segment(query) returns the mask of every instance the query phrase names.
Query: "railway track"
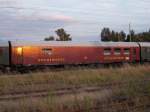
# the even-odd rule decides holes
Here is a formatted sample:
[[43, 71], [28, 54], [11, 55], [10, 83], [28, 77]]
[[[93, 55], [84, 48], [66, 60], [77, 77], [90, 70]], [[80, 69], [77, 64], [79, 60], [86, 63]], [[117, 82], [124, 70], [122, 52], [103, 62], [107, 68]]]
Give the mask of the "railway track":
[[[37, 93], [41, 92], [50, 91], [48, 92], [53, 91], [68, 90], [77, 90], [82, 88], [86, 88], [86, 86], [79, 85], [81, 86], [73, 85], [68, 85], [67, 83], [67, 86], [63, 85], [65, 86], [61, 85], [61, 87], [53, 87], [53, 83], [51, 81], [49, 82], [35, 82], [34, 84], [30, 83], [17, 84], [15, 87], [16, 88], [23, 88], [25, 89], [17, 90], [13, 91], [12, 87], [10, 90], [11, 91], [6, 92], [2, 92], [2, 88], [0, 91], [0, 96], [7, 95], [23, 94]], [[95, 86], [102, 89], [115, 87], [115, 86], [117, 87], [122, 86], [126, 86], [130, 84], [128, 83], [133, 83], [135, 84], [142, 85], [146, 84], [150, 82], [150, 79], [144, 79], [146, 80], [136, 81], [126, 81], [118, 82], [104, 83], [98, 84], [93, 86], [95, 87]], [[33, 86], [33, 85], [37, 88], [35, 89], [36, 88], [31, 89], [27, 88], [26, 90], [25, 88], [28, 87]]]
[[[128, 104], [132, 103], [128, 100], [127, 100], [123, 102], [119, 102], [115, 103], [113, 102], [109, 104], [105, 104], [107, 105], [101, 103], [94, 106], [90, 108], [86, 109], [81, 109], [74, 111], [77, 112], [134, 112], [138, 111], [138, 112], [140, 111], [149, 112], [150, 108], [150, 104], [146, 104], [132, 105], [128, 105]], [[126, 104], [126, 107], [123, 106], [125, 106]]]
[[[67, 111], [67, 110], [65, 105], [64, 108], [61, 109], [65, 111], [63, 112], [68, 111], [67, 112], [70, 111], [71, 112], [124, 112], [135, 111], [139, 111], [148, 110], [145, 112], [149, 112], [150, 108], [150, 101], [148, 104], [148, 102], [145, 104], [141, 102], [140, 104], [137, 104], [139, 105], [133, 103], [132, 100], [134, 100], [134, 96], [131, 100], [131, 97], [129, 100], [126, 96], [126, 99], [121, 101], [119, 100], [121, 99], [116, 99], [111, 101], [113, 102], [107, 102], [99, 101], [98, 98], [95, 102], [95, 104], [90, 106], [89, 104], [88, 107], [81, 105], [79, 106], [81, 107], [77, 107], [72, 111], [69, 110]], [[93, 92], [93, 90], [94, 89], [89, 89], [89, 87], [87, 91]], [[94, 90], [95, 91], [96, 91], [98, 90], [95, 90], [96, 88]], [[58, 95], [60, 95], [59, 93]]]
[[[86, 107], [82, 105], [78, 109], [78, 106], [74, 108], [77, 108], [73, 111], [68, 110], [68, 111], [73, 112], [100, 112], [98, 111], [105, 112], [113, 112], [111, 111], [120, 112], [128, 112], [129, 110], [131, 111], [142, 110], [146, 109], [149, 110], [150, 105], [150, 102], [147, 104], [142, 103], [137, 105], [132, 104], [131, 100], [134, 100], [134, 96], [132, 99], [126, 96], [122, 96], [118, 97], [114, 96], [114, 91], [117, 92], [118, 88], [122, 88], [127, 86], [129, 83], [129, 81], [125, 82], [118, 82], [103, 84], [95, 86], [75, 86], [55, 88], [56, 89], [50, 90], [46, 89], [33, 91], [25, 91], [15, 92], [4, 94], [0, 94], [0, 105], [7, 105], [9, 101], [10, 104], [14, 104], [14, 107], [12, 108], [19, 108], [15, 105], [18, 105], [17, 101], [18, 102], [26, 100], [24, 101], [26, 102], [30, 102], [30, 98], [31, 99], [35, 101], [41, 101], [41, 99], [51, 97], [57, 97], [57, 101], [61, 103], [65, 104], [66, 98], [70, 100], [72, 98], [71, 96], [81, 96], [86, 94], [86, 95], [92, 95], [92, 98], [91, 96], [90, 97], [97, 103], [91, 106], [87, 107]], [[138, 85], [139, 87], [143, 85], [148, 84], [149, 80], [148, 78], [147, 80], [139, 81], [133, 83], [137, 83], [137, 87]], [[146, 97], [144, 98], [150, 99], [150, 95], [146, 93], [143, 93], [142, 96], [138, 96], [138, 97], [142, 98]], [[100, 98], [102, 98], [107, 99], [111, 99], [112, 102], [103, 102], [103, 99]], [[101, 97], [93, 96], [97, 93], [100, 94]], [[64, 104], [64, 106], [64, 111], [66, 108]], [[124, 106], [127, 106], [127, 105], [129, 106], [124, 108]], [[39, 85], [42, 83], [38, 83]]]
[[[60, 96], [74, 94], [85, 93], [100, 92], [104, 90], [109, 90], [110, 92], [114, 90], [116, 88], [124, 87], [128, 85], [129, 82], [119, 82], [117, 83], [110, 83], [97, 86], [77, 86], [58, 88], [52, 89], [54, 90], [49, 89], [37, 90], [34, 91], [30, 90], [14, 92], [6, 93], [0, 93], [0, 103], [1, 101], [14, 100], [18, 100], [24, 98], [32, 98], [30, 97], [34, 98], [45, 97], [52, 95], [50, 96]], [[149, 81], [150, 80], [146, 80], [139, 82], [133, 82], [138, 84], [136, 85], [138, 86], [143, 85], [148, 83]]]
[[99, 87], [85, 87], [83, 88], [81, 87], [79, 88], [74, 89], [70, 88], [65, 88], [53, 91], [43, 90], [45, 91], [37, 91], [22, 93], [17, 93], [11, 94], [1, 95], [0, 98], [0, 103], [1, 101], [14, 100], [18, 100], [24, 98], [37, 98], [41, 97], [54, 96], [60, 96], [67, 95], [76, 94], [85, 93], [83, 92], [89, 93], [96, 92], [104, 90], [103, 88]]

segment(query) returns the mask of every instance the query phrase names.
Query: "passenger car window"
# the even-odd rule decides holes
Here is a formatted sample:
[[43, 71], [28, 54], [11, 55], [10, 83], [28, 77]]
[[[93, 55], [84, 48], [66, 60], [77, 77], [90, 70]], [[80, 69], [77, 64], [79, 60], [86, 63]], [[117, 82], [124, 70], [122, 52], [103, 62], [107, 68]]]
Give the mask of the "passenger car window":
[[124, 50], [124, 54], [129, 55], [130, 53], [130, 49], [129, 48], [125, 48]]
[[115, 56], [116, 55], [120, 55], [121, 53], [121, 49], [119, 48], [115, 48], [114, 51]]
[[150, 48], [147, 48], [147, 53], [150, 53]]
[[44, 54], [51, 55], [52, 55], [52, 49], [50, 48], [43, 48], [42, 50]]
[[111, 55], [111, 48], [105, 48], [104, 51], [104, 55]]

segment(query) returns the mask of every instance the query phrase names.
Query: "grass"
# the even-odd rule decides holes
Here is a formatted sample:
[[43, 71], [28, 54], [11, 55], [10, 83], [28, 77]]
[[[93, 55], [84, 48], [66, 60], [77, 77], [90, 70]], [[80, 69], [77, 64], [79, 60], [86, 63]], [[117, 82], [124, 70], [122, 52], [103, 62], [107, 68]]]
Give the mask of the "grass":
[[51, 83], [60, 84], [58, 83], [65, 84], [74, 84], [72, 85], [79, 84], [91, 84], [101, 83], [109, 81], [127, 80], [138, 78], [144, 78], [149, 76], [150, 66], [145, 65], [141, 66], [128, 66], [128, 65], [121, 68], [111, 68], [93, 69], [85, 69], [73, 70], [56, 72], [46, 71], [44, 73], [42, 72], [34, 73], [30, 73], [23, 75], [19, 74], [6, 76], [0, 76], [0, 86], [9, 85], [22, 85], [29, 84], [46, 83]]
[[127, 81], [134, 81], [144, 79], [148, 79], [150, 74], [150, 66], [145, 65], [131, 66], [128, 65], [121, 68], [112, 68], [94, 69], [85, 69], [73, 70], [56, 72], [46, 71], [45, 72], [31, 73], [23, 75], [20, 74], [12, 75], [7, 76], [7, 75], [0, 76], [0, 92], [9, 90], [10, 89], [11, 91], [18, 87], [19, 88], [24, 87], [33, 88], [37, 85], [44, 84], [50, 84], [48, 85], [52, 88], [58, 87], [73, 86], [79, 86], [84, 85], [82, 86], [93, 85], [100, 85], [108, 83], [120, 82]]
[[[44, 88], [49, 90], [49, 96], [45, 98], [39, 99], [23, 99], [19, 101], [21, 102], [14, 103], [14, 101], [10, 101], [6, 103], [1, 103], [0, 101], [0, 108], [1, 112], [19, 112], [17, 111], [26, 112], [59, 112], [57, 111], [64, 112], [73, 112], [76, 110], [78, 111], [83, 109], [87, 112], [91, 112], [91, 108], [96, 106], [97, 105], [106, 107], [111, 112], [112, 108], [109, 107], [109, 104], [115, 105], [116, 103], [113, 98], [122, 97], [128, 98], [133, 100], [130, 102], [136, 106], [143, 104], [149, 104], [150, 98], [149, 96], [145, 96], [145, 93], [149, 95], [150, 95], [150, 81], [145, 82], [145, 80], [150, 80], [150, 65], [141, 65], [133, 66], [127, 65], [120, 68], [111, 68], [113, 67], [107, 68], [93, 69], [91, 68], [87, 69], [69, 70], [54, 72], [47, 70], [43, 72], [29, 73], [24, 75], [20, 74], [10, 75], [1, 75], [0, 78], [0, 94], [28, 91], [38, 90], [42, 90]], [[53, 96], [51, 93], [54, 89], [59, 88], [71, 87], [86, 86], [99, 86], [112, 83], [113, 84], [117, 83], [119, 82], [127, 82], [127, 85], [126, 85], [122, 87], [118, 87], [113, 90], [113, 94], [112, 98], [105, 98], [106, 102], [101, 103], [99, 100], [100, 98], [99, 93], [87, 94], [82, 94], [78, 96], [74, 95], [66, 98], [58, 98], [57, 96]], [[118, 107], [124, 107], [129, 108], [128, 102], [127, 104], [126, 102], [124, 106], [120, 106], [120, 103]], [[117, 107], [113, 108], [117, 109]], [[59, 101], [62, 100], [64, 101]]]

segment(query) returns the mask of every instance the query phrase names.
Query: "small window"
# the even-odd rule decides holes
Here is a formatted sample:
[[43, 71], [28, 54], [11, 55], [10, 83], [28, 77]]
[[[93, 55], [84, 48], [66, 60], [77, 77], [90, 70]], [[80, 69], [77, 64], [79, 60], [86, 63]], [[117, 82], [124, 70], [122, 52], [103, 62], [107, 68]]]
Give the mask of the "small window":
[[124, 54], [129, 55], [130, 53], [130, 49], [129, 48], [125, 48], [124, 50]]
[[116, 55], [120, 55], [121, 53], [121, 49], [119, 48], [115, 48], [114, 51], [115, 56]]
[[104, 55], [111, 55], [111, 49], [109, 48], [105, 48], [104, 51]]
[[21, 56], [23, 52], [23, 48], [22, 47], [18, 47], [17, 50], [17, 54]]
[[51, 55], [52, 53], [52, 49], [50, 48], [44, 48], [41, 50], [45, 53], [43, 54]]
[[147, 53], [150, 53], [150, 48], [147, 48]]
[[41, 50], [46, 51], [51, 51], [53, 49], [49, 48], [44, 48]]

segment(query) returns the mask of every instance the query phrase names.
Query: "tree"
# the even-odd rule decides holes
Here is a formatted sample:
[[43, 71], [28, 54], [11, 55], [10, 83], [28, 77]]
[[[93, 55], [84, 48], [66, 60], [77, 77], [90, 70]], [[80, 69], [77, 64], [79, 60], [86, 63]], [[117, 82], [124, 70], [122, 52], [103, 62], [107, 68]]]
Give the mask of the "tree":
[[130, 34], [127, 35], [127, 37], [126, 41], [129, 42], [133, 42], [137, 39], [136, 38], [134, 30], [130, 30]]
[[134, 37], [135, 36], [135, 32], [136, 31], [132, 30], [130, 32], [131, 37]]
[[127, 34], [123, 31], [121, 31], [119, 35], [119, 40], [117, 41], [125, 41], [126, 35]]
[[55, 31], [57, 35], [59, 38], [55, 40], [60, 41], [71, 41], [72, 39], [70, 36], [70, 34], [67, 34], [65, 30], [62, 28], [59, 29]]
[[110, 29], [108, 28], [103, 28], [101, 34], [101, 41], [111, 41], [111, 36], [110, 38], [111, 34]]
[[54, 36], [50, 36], [48, 37], [47, 37], [43, 40], [48, 41], [54, 41], [55, 40]]
[[123, 31], [119, 32], [115, 32], [113, 29], [112, 31], [108, 28], [103, 28], [101, 33], [101, 37], [102, 41], [112, 41], [116, 42], [121, 41], [125, 41], [126, 35], [127, 34]]
[[128, 33], [126, 40], [124, 41], [129, 42], [130, 42], [130, 35]]
[[112, 30], [111, 35], [111, 41], [116, 41], [116, 34], [114, 30]]
[[103, 28], [101, 34], [101, 40], [104, 41], [112, 41], [116, 42], [120, 41], [133, 42], [150, 42], [150, 29], [146, 32], [138, 33], [136, 34], [134, 30], [130, 30], [130, 32], [127, 36], [126, 34], [123, 30], [119, 32], [115, 32], [114, 30], [110, 30], [109, 28]]

